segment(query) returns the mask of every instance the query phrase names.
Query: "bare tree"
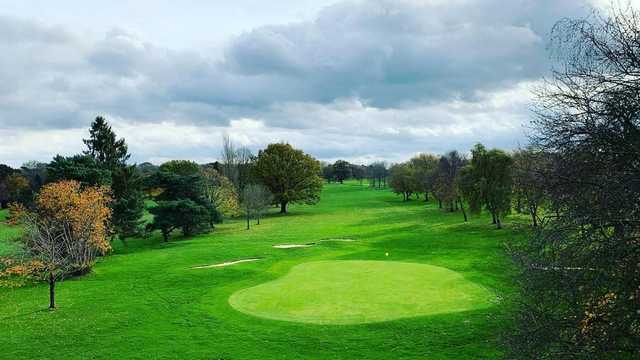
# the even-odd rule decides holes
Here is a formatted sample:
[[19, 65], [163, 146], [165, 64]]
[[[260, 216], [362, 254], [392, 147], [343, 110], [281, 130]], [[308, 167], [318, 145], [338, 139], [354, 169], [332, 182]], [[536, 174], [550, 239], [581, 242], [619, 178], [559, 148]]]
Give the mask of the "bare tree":
[[640, 79], [640, 13], [631, 7], [613, 7], [605, 16], [595, 13], [584, 19], [567, 19], [558, 23], [552, 32], [554, 53], [558, 62], [551, 77], [537, 93], [534, 146], [549, 155], [543, 170], [544, 189], [548, 196], [549, 213], [534, 231], [529, 241], [514, 245], [514, 258], [520, 263], [521, 305], [516, 313], [515, 327], [510, 338], [511, 357], [547, 359], [611, 359], [640, 358], [640, 270]]
[[256, 219], [258, 224], [260, 224], [260, 218], [273, 202], [273, 196], [269, 190], [265, 186], [258, 184], [249, 184], [243, 189], [242, 204], [242, 208], [245, 214], [247, 223], [247, 230], [250, 230], [250, 220], [253, 215]]
[[247, 147], [236, 148], [235, 144], [230, 139], [228, 135], [223, 135], [222, 162], [222, 174], [231, 181], [238, 193], [241, 193], [246, 185], [251, 182], [251, 178], [252, 172], [251, 168], [255, 157]]
[[238, 154], [234, 144], [230, 139], [228, 135], [223, 135], [222, 154], [222, 169], [223, 175], [227, 177], [236, 187], [236, 191], [239, 189], [238, 185], [239, 181], [238, 160]]

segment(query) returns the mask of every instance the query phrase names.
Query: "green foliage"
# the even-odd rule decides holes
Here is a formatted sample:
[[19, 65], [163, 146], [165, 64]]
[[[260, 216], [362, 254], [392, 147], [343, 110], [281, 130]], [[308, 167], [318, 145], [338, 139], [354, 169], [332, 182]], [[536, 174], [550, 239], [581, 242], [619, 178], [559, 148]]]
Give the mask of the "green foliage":
[[525, 149], [514, 152], [513, 157], [513, 188], [516, 199], [516, 208], [519, 213], [524, 207], [531, 216], [533, 227], [537, 226], [539, 222], [539, 209], [544, 204], [546, 195], [544, 189], [544, 172], [550, 161], [548, 154], [530, 149]]
[[95, 159], [97, 163], [108, 169], [112, 170], [120, 166], [124, 166], [126, 162], [129, 158], [128, 149], [124, 139], [117, 139], [116, 135], [103, 117], [98, 116], [91, 125], [90, 130], [90, 138], [83, 140], [88, 149], [84, 154]]
[[461, 184], [464, 197], [469, 201], [472, 213], [480, 211], [483, 207], [491, 213], [495, 224], [499, 229], [501, 226], [501, 218], [509, 213], [511, 208], [512, 184], [512, 158], [503, 151], [498, 149], [486, 150], [483, 145], [477, 144], [472, 151], [472, 159], [468, 169], [465, 170], [464, 179]]
[[33, 193], [32, 192], [27, 179], [19, 173], [15, 173], [8, 176], [5, 180], [8, 197], [8, 202], [17, 202], [23, 204], [27, 204], [31, 202]]
[[390, 175], [391, 173], [389, 184], [390, 186], [396, 194], [402, 194], [405, 201], [409, 200], [411, 195], [418, 191], [418, 186], [414, 172], [414, 168], [408, 163], [394, 164], [390, 170]]
[[436, 168], [432, 175], [432, 186], [434, 194], [439, 201], [447, 205], [450, 211], [454, 211], [458, 206], [460, 195], [459, 189], [456, 185], [460, 170], [466, 163], [466, 159], [460, 156], [457, 151], [452, 151], [440, 157]]
[[141, 233], [143, 221], [142, 217], [144, 213], [144, 194], [142, 190], [143, 180], [135, 165], [130, 166], [122, 166], [115, 170], [112, 175], [112, 192], [113, 200], [111, 207], [113, 211], [112, 218], [112, 225], [117, 234], [122, 238], [132, 237]]
[[193, 175], [197, 174], [200, 170], [200, 166], [196, 163], [192, 161], [186, 160], [172, 160], [162, 164], [159, 169], [159, 171], [167, 172], [182, 176], [186, 176]]
[[422, 153], [416, 156], [409, 161], [414, 171], [413, 172], [418, 191], [419, 192], [425, 194], [425, 201], [428, 201], [428, 194], [434, 190], [434, 186], [437, 168], [438, 166], [439, 160], [435, 155]]
[[47, 182], [51, 183], [66, 180], [74, 180], [78, 181], [84, 186], [101, 186], [105, 185], [110, 186], [112, 181], [110, 169], [105, 168], [98, 163], [94, 158], [88, 155], [77, 155], [70, 157], [65, 157], [57, 155], [47, 167]]
[[43, 185], [47, 182], [47, 165], [49, 164], [35, 161], [28, 161], [23, 164], [20, 169], [20, 173], [28, 180], [32, 191], [37, 193]]
[[162, 190], [155, 198], [157, 205], [149, 210], [154, 216], [154, 221], [147, 226], [151, 230], [160, 230], [166, 242], [170, 233], [176, 229], [181, 229], [184, 236], [189, 236], [213, 228], [214, 224], [222, 221], [222, 217], [210, 200], [206, 197], [204, 179], [200, 173], [199, 166], [196, 173], [192, 173], [192, 162], [184, 161], [172, 161], [161, 166], [161, 170], [150, 179], [153, 186]]
[[324, 163], [326, 162], [321, 162], [321, 166], [322, 176], [328, 183], [331, 183], [334, 179], [334, 169], [332, 164]]
[[234, 217], [240, 215], [240, 210], [239, 197], [233, 184], [228, 178], [218, 172], [213, 166], [208, 165], [201, 169], [200, 173], [203, 179], [204, 193], [205, 197], [212, 203], [222, 216], [227, 217]]
[[4, 164], [0, 164], [0, 210], [6, 208], [8, 204], [9, 200], [9, 193], [6, 180], [9, 175], [13, 174], [14, 170], [9, 166]]
[[351, 164], [346, 161], [342, 160], [338, 160], [332, 165], [333, 171], [333, 175], [336, 181], [338, 181], [341, 183], [348, 179], [352, 176], [352, 171]]
[[299, 150], [295, 149], [290, 145], [282, 143], [268, 145], [265, 150], [260, 150], [254, 169], [256, 176], [271, 192], [274, 196], [274, 201], [281, 205], [281, 212], [286, 213], [288, 203], [300, 203], [313, 204], [319, 201], [323, 182], [320, 177], [321, 171], [319, 161]]
[[213, 224], [218, 221], [215, 210], [210, 204], [202, 202], [198, 203], [190, 199], [179, 199], [181, 200], [159, 201], [157, 205], [149, 210], [154, 216], [154, 220], [151, 226], [152, 229], [161, 231], [165, 241], [168, 241], [169, 234], [176, 229], [181, 229], [184, 236], [191, 236], [197, 233], [203, 232], [213, 227]]

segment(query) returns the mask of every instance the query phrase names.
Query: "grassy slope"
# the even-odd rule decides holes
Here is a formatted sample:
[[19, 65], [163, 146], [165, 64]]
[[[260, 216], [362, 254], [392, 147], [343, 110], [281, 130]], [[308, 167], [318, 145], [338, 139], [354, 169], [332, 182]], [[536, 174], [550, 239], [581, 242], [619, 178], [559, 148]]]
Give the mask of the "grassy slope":
[[[502, 243], [514, 232], [493, 230], [485, 217], [473, 218], [469, 224], [462, 223], [460, 214], [448, 214], [418, 201], [404, 203], [390, 192], [371, 190], [352, 184], [326, 186], [320, 205], [312, 206], [294, 206], [287, 216], [273, 214], [251, 230], [246, 232], [242, 221], [226, 223], [210, 234], [184, 240], [176, 237], [166, 246], [157, 238], [130, 241], [127, 249], [117, 243], [114, 254], [101, 260], [92, 274], [82, 278], [66, 281], [59, 286], [58, 297], [59, 311], [46, 312], [47, 288], [0, 289], [0, 321], [3, 331], [0, 353], [11, 359], [47, 358], [73, 359], [96, 358], [283, 359], [387, 359], [392, 358], [471, 359], [500, 357], [497, 336], [504, 324], [502, 307], [360, 325], [322, 326], [256, 318], [234, 310], [228, 303], [229, 296], [236, 291], [281, 277], [297, 264], [320, 260], [391, 260], [426, 263], [451, 269], [499, 294], [511, 291], [508, 262], [502, 253]], [[320, 246], [298, 249], [273, 249], [272, 244], [313, 242], [322, 238], [358, 238], [354, 243], [324, 243]], [[248, 257], [265, 257], [262, 261], [215, 269], [191, 270], [192, 265], [209, 264]]]

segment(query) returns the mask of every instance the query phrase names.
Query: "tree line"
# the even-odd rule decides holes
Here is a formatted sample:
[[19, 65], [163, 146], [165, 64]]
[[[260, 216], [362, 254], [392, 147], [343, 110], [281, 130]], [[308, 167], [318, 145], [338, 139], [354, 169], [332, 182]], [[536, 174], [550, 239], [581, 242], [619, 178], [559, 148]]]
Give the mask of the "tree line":
[[[0, 206], [10, 209], [10, 221], [24, 225], [25, 234], [22, 239], [25, 251], [24, 259], [0, 259], [0, 285], [22, 283], [24, 279], [47, 280], [50, 288], [50, 309], [55, 308], [55, 283], [65, 277], [85, 274], [90, 271], [97, 257], [109, 254], [113, 240], [120, 239], [125, 245], [128, 238], [150, 235], [157, 231], [166, 243], [177, 230], [185, 237], [210, 231], [225, 218], [244, 216], [250, 230], [250, 219], [256, 219], [257, 224], [270, 206], [277, 206], [282, 214], [287, 214], [289, 204], [300, 203], [314, 204], [319, 201], [322, 184], [320, 163], [312, 157], [286, 143], [271, 144], [254, 156], [248, 149], [237, 147], [225, 136], [220, 162], [200, 164], [187, 160], [172, 160], [157, 166], [150, 163], [130, 164], [128, 147], [124, 139], [119, 139], [104, 117], [97, 117], [91, 125], [83, 153], [71, 156], [56, 155], [50, 163], [28, 162], [19, 169], [0, 164]], [[150, 221], [144, 221], [145, 210], [152, 215]]]
[[493, 224], [501, 228], [503, 219], [514, 207], [518, 213], [527, 212], [530, 216], [533, 225], [537, 226], [540, 216], [538, 209], [544, 197], [534, 190], [540, 188], [540, 184], [536, 182], [537, 161], [545, 157], [531, 149], [523, 149], [510, 153], [497, 149], [487, 149], [481, 144], [477, 144], [470, 152], [470, 158], [454, 150], [440, 156], [432, 154], [420, 154], [403, 163], [393, 164], [390, 168], [389, 185], [394, 192], [402, 196], [404, 201], [408, 201], [414, 197], [428, 202], [431, 196], [438, 204], [439, 208], [452, 212], [460, 211], [465, 222], [468, 221], [467, 207], [470, 212], [477, 213], [484, 209], [491, 214]]

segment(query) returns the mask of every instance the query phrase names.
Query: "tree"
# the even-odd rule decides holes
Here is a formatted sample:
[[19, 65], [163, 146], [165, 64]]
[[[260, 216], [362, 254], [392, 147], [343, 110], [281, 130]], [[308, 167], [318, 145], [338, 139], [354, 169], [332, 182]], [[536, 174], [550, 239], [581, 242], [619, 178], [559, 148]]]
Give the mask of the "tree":
[[108, 206], [109, 198], [106, 188], [92, 187], [81, 188], [80, 183], [76, 181], [64, 181], [44, 186], [35, 201], [35, 211], [22, 213], [20, 217], [26, 226], [25, 244], [32, 257], [40, 261], [43, 265], [50, 288], [50, 309], [55, 309], [55, 290], [56, 282], [64, 276], [73, 273], [84, 273], [90, 270], [94, 263], [96, 256], [105, 254], [111, 249], [107, 236], [107, 230], [111, 212]]
[[[375, 188], [381, 188], [386, 187], [386, 179], [389, 174], [389, 170], [387, 168], [387, 164], [383, 162], [374, 162], [368, 166], [368, 174], [370, 181], [371, 186]], [[377, 181], [377, 186], [375, 185]]]
[[354, 179], [358, 180], [360, 184], [361, 186], [363, 181], [363, 180], [366, 176], [366, 169], [363, 165], [351, 164], [351, 173]]
[[350, 178], [352, 174], [351, 169], [351, 164], [346, 161], [342, 160], [337, 160], [333, 165], [333, 172], [335, 179], [336, 180], [340, 182], [342, 184], [346, 179]]
[[114, 199], [112, 203], [114, 230], [122, 240], [141, 233], [142, 219], [144, 211], [144, 201], [143, 184], [141, 176], [137, 171], [136, 166], [127, 166], [126, 162], [130, 157], [125, 139], [118, 139], [115, 133], [104, 118], [99, 116], [91, 125], [89, 139], [82, 140], [88, 148], [83, 154], [92, 157], [99, 170], [109, 172], [112, 195]]
[[114, 170], [112, 174], [112, 185], [111, 187], [113, 199], [111, 206], [112, 210], [113, 228], [123, 241], [129, 237], [139, 235], [142, 231], [144, 208], [143, 180], [135, 165], [123, 166]]
[[176, 175], [185, 176], [194, 175], [199, 173], [201, 168], [198, 164], [192, 161], [186, 160], [171, 160], [164, 163], [159, 167], [159, 171], [176, 174]]
[[221, 168], [223, 175], [229, 179], [235, 187], [237, 192], [241, 193], [243, 189], [251, 180], [254, 157], [250, 150], [245, 147], [237, 148], [226, 134], [223, 138], [222, 161]]
[[214, 214], [215, 209], [210, 205], [206, 203], [201, 203], [185, 198], [177, 200], [160, 201], [157, 206], [153, 207], [149, 210], [154, 216], [154, 220], [150, 227], [151, 230], [160, 230], [164, 241], [168, 242], [169, 237], [172, 232], [177, 229], [181, 229], [184, 236], [191, 236], [197, 233], [213, 228], [213, 224], [217, 221]]
[[515, 316], [516, 321], [508, 339], [512, 357], [540, 358], [631, 359], [640, 357], [640, 296], [639, 289], [640, 237], [640, 92], [640, 63], [638, 55], [638, 40], [640, 36], [640, 13], [631, 6], [625, 8], [613, 7], [605, 17], [596, 13], [585, 19], [564, 19], [553, 28], [551, 45], [557, 62], [551, 77], [536, 93], [532, 141], [535, 150], [545, 154], [542, 178], [548, 212], [526, 242], [512, 244], [512, 254], [520, 267], [519, 286], [521, 300]]
[[319, 161], [299, 150], [295, 149], [290, 145], [283, 143], [269, 144], [266, 149], [260, 151], [255, 166], [255, 172], [257, 179], [268, 188], [274, 197], [274, 201], [280, 205], [281, 213], [287, 213], [287, 204], [300, 202], [314, 205], [319, 201], [323, 183], [320, 177], [321, 171]]
[[460, 156], [457, 151], [451, 151], [439, 159], [436, 171], [432, 178], [434, 192], [439, 201], [447, 204], [448, 209], [453, 212], [458, 208], [460, 196], [456, 182], [461, 168], [465, 165], [466, 159]]
[[9, 200], [8, 188], [7, 187], [6, 180], [9, 175], [13, 174], [14, 170], [9, 165], [0, 164], [0, 209], [3, 209], [7, 207]]
[[35, 161], [28, 161], [23, 164], [20, 169], [21, 174], [29, 181], [30, 186], [33, 193], [37, 193], [40, 189], [47, 181], [47, 168], [48, 164]]
[[89, 132], [91, 137], [83, 140], [88, 149], [83, 153], [95, 159], [97, 163], [111, 170], [115, 169], [116, 167], [125, 165], [130, 156], [128, 153], [128, 148], [124, 139], [117, 139], [116, 135], [103, 117], [98, 116], [91, 125]]
[[513, 153], [513, 177], [514, 193], [518, 200], [518, 207], [525, 206], [531, 218], [532, 224], [535, 228], [539, 221], [539, 208], [544, 202], [545, 198], [543, 177], [546, 166], [546, 161], [545, 154], [534, 150], [530, 149], [519, 150]]
[[403, 200], [406, 201], [410, 200], [410, 196], [417, 190], [417, 185], [415, 181], [415, 177], [413, 173], [413, 168], [407, 163], [393, 165], [390, 170], [390, 175], [391, 173], [389, 184], [395, 193], [403, 195]]
[[[176, 229], [181, 229], [184, 236], [190, 236], [213, 228], [215, 223], [219, 223], [222, 219], [220, 214], [212, 203], [206, 197], [204, 191], [204, 181], [198, 166], [196, 170], [190, 161], [171, 161], [160, 166], [161, 170], [151, 180], [152, 186], [161, 190], [155, 198], [157, 205], [149, 210], [154, 216], [154, 221], [147, 226], [151, 230], [161, 230], [164, 241], [168, 241], [169, 235]], [[197, 172], [193, 173], [194, 168]]]
[[511, 208], [512, 182], [512, 160], [510, 156], [503, 151], [496, 149], [488, 150], [480, 144], [477, 144], [472, 151], [472, 156], [469, 175], [475, 185], [473, 187], [465, 186], [466, 196], [470, 201], [470, 207], [472, 212], [479, 212], [483, 207], [492, 214], [493, 222], [499, 230], [502, 227], [501, 220], [504, 215], [508, 214]]
[[111, 176], [111, 171], [101, 166], [96, 161], [93, 157], [86, 155], [77, 155], [70, 157], [64, 157], [57, 154], [47, 167], [47, 181], [52, 183], [67, 180], [74, 180], [78, 181], [85, 186], [110, 186], [112, 181]]
[[215, 207], [220, 214], [225, 217], [234, 217], [240, 215], [240, 207], [239, 198], [235, 188], [231, 181], [221, 174], [212, 166], [207, 165], [201, 169], [201, 175], [204, 181], [204, 195]]
[[139, 172], [144, 179], [153, 175], [159, 171], [159, 167], [151, 163], [147, 162], [146, 162], [141, 163], [136, 165]]
[[8, 176], [5, 181], [7, 190], [8, 198], [9, 202], [16, 202], [24, 204], [29, 204], [32, 196], [31, 188], [30, 188], [28, 180], [25, 177], [18, 173], [15, 173]]
[[327, 183], [331, 183], [334, 179], [335, 178], [334, 173], [334, 168], [332, 164], [324, 163], [326, 162], [321, 162], [322, 175], [323, 177], [327, 182]]
[[242, 207], [246, 217], [248, 231], [250, 228], [250, 220], [252, 216], [255, 216], [259, 225], [260, 221], [260, 217], [273, 201], [273, 196], [265, 186], [258, 184], [248, 184], [243, 191], [242, 200]]
[[419, 192], [423, 193], [425, 197], [425, 202], [429, 202], [429, 193], [433, 192], [434, 189], [435, 175], [437, 168], [439, 159], [435, 156], [431, 154], [426, 154], [422, 153], [409, 160], [414, 171], [415, 180]]

